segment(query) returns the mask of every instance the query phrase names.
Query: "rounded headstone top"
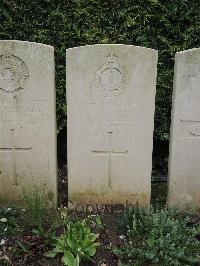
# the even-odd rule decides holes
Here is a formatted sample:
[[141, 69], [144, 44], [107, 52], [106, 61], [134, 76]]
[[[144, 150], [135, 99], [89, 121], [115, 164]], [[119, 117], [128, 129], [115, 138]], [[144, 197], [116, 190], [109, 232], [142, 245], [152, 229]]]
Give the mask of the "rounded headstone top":
[[0, 45], [2, 44], [3, 46], [3, 44], [7, 45], [11, 44], [9, 45], [20, 45], [29, 46], [44, 47], [47, 49], [51, 49], [51, 50], [53, 49], [54, 51], [54, 47], [50, 45], [39, 43], [26, 41], [18, 40], [0, 40]]
[[91, 45], [86, 45], [74, 47], [71, 47], [65, 50], [67, 51], [79, 49], [83, 49], [98, 48], [107, 48], [105, 47], [109, 48], [116, 47], [123, 48], [121, 47], [131, 48], [133, 49], [134, 48], [141, 51], [147, 51], [158, 54], [158, 51], [155, 49], [150, 48], [146, 47], [139, 46], [126, 44], [95, 44]]

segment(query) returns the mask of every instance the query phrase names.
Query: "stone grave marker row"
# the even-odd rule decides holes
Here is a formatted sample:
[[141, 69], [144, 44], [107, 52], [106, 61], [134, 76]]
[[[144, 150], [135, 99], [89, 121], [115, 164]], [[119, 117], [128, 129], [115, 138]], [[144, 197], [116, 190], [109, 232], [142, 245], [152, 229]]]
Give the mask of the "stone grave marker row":
[[[149, 206], [150, 202], [153, 135], [157, 66], [158, 55], [156, 50], [129, 45], [93, 45], [67, 49], [66, 58], [68, 122], [68, 169], [69, 201], [72, 206], [91, 204], [129, 204], [143, 206]], [[34, 43], [18, 41], [0, 41], [0, 197], [9, 200], [17, 199], [20, 195], [22, 186], [29, 188], [34, 185], [43, 187], [53, 193], [56, 201], [57, 197], [56, 121], [55, 96], [54, 50], [51, 46]], [[199, 195], [200, 187], [199, 165], [200, 107], [199, 103], [200, 95], [199, 85], [200, 69], [200, 49], [193, 49], [176, 54], [173, 103], [170, 146], [169, 183], [168, 202], [170, 206], [188, 207], [200, 207], [200, 199]]]

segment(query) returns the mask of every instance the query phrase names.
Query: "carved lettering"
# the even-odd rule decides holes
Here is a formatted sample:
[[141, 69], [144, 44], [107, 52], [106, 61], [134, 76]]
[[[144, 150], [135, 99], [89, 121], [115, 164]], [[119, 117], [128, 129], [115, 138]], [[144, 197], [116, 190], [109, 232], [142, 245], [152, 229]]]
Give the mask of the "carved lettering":
[[200, 74], [184, 74], [183, 77], [183, 79], [199, 79], [200, 78]]
[[13, 104], [6, 103], [1, 105], [0, 108], [0, 112], [2, 115], [2, 121], [17, 121], [21, 120], [29, 122], [32, 122], [34, 118], [35, 119], [39, 119], [48, 118], [48, 105], [46, 100], [44, 101], [36, 101], [28, 102], [24, 103], [19, 106], [13, 106]]

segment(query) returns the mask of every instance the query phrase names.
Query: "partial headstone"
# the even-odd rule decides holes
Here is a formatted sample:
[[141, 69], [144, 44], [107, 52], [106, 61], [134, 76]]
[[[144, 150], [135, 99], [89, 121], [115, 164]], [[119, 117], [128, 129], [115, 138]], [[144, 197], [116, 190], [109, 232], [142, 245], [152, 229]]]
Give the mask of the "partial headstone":
[[157, 57], [157, 51], [150, 49], [128, 45], [94, 45], [69, 49], [66, 54], [67, 66], [67, 96], [68, 118], [68, 166], [69, 198], [71, 207], [90, 204], [128, 204], [144, 206], [149, 206], [150, 201], [152, 158], [152, 147], [154, 116], [154, 102], [156, 87]]
[[14, 200], [20, 198], [21, 192], [21, 188], [27, 189], [33, 186], [44, 189], [48, 192], [53, 193], [55, 201], [57, 196], [56, 137], [55, 93], [54, 68], [54, 51], [53, 47], [41, 44], [18, 41], [0, 41], [0, 199], [5, 200]]
[[176, 53], [175, 62], [175, 68], [174, 85], [171, 129], [170, 144], [169, 171], [169, 181], [168, 202], [169, 206], [175, 206], [185, 208], [200, 208], [200, 48]]

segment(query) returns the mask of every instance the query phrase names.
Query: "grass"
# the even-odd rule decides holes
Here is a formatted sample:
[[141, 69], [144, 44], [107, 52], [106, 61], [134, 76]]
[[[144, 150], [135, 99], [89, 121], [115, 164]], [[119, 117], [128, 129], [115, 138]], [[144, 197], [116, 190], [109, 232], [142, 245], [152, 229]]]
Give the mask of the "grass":
[[25, 221], [28, 226], [36, 227], [40, 229], [46, 224], [52, 222], [54, 210], [54, 203], [52, 195], [48, 193], [45, 189], [34, 186], [31, 190], [26, 190], [22, 188], [22, 194], [23, 198], [22, 203], [23, 207], [25, 210]]

